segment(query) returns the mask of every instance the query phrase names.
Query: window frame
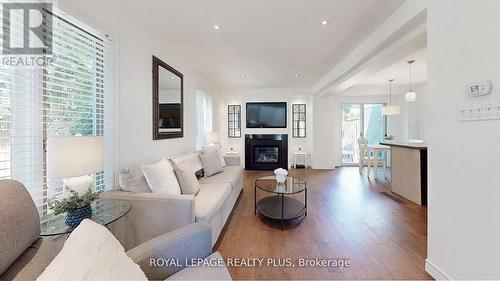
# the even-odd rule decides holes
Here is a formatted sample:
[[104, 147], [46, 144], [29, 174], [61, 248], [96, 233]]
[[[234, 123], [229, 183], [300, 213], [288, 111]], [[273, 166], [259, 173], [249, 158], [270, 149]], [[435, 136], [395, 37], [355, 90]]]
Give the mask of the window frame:
[[[239, 104], [232, 104], [228, 105], [228, 138], [241, 138], [242, 135], [241, 130], [241, 105]], [[236, 114], [236, 108], [238, 108], [238, 112]], [[230, 111], [231, 108], [233, 108], [233, 112]], [[234, 125], [231, 129], [231, 124]], [[231, 120], [231, 117], [233, 117], [233, 120]], [[236, 118], [237, 116], [237, 121], [235, 120]]]
[[[33, 133], [29, 143], [32, 147], [28, 152], [31, 159], [36, 159], [35, 163], [28, 167], [31, 179], [37, 182], [31, 189], [30, 193], [42, 219], [51, 212], [47, 205], [48, 201], [54, 198], [52, 191], [59, 197], [61, 193], [49, 185], [49, 179], [47, 175], [47, 138], [53, 135], [50, 130], [52, 115], [56, 123], [61, 118], [74, 118], [61, 115], [53, 115], [53, 110], [62, 112], [71, 111], [85, 116], [80, 118], [91, 120], [92, 127], [90, 135], [103, 135], [105, 143], [105, 152], [103, 156], [105, 164], [103, 171], [95, 174], [94, 179], [95, 188], [112, 189], [117, 181], [115, 170], [118, 157], [116, 141], [118, 141], [116, 128], [118, 115], [116, 100], [118, 93], [114, 83], [118, 78], [116, 59], [116, 52], [117, 46], [110, 36], [97, 31], [61, 10], [48, 11], [58, 21], [53, 21], [54, 26], [53, 33], [61, 41], [68, 36], [82, 40], [81, 46], [71, 45], [78, 56], [72, 57], [67, 52], [68, 45], [63, 44], [53, 51], [52, 55], [64, 57], [61, 64], [37, 67], [34, 71], [40, 72], [35, 76], [29, 78], [33, 102], [37, 104], [32, 110], [30, 115], [33, 120]], [[94, 53], [90, 60], [94, 67], [87, 73], [83, 72], [78, 68], [84, 66], [84, 61], [75, 60], [79, 55], [85, 56], [86, 52]], [[81, 98], [85, 98], [92, 108], [91, 112], [74, 110], [73, 106], [77, 103], [90, 108]], [[61, 92], [62, 96], [58, 97], [54, 95], [54, 99], [66, 99], [69, 103], [50, 102], [52, 92]], [[9, 135], [20, 135], [18, 127], [8, 126]], [[10, 170], [4, 178], [14, 178], [18, 172], [12, 172], [12, 165], [9, 164]], [[71, 85], [73, 79], [79, 82], [89, 80], [93, 83], [79, 83], [79, 89]], [[8, 108], [10, 112], [20, 105], [9, 103], [1, 106]], [[16, 161], [18, 156], [12, 156], [13, 150], [9, 149], [9, 162]], [[72, 125], [70, 120], [62, 125], [63, 131]], [[5, 88], [11, 98], [16, 90]], [[16, 87], [21, 81], [14, 80], [10, 82]], [[17, 166], [16, 170], [25, 170], [24, 166]], [[91, 93], [83, 95], [80, 91], [87, 91]], [[56, 29], [61, 30], [59, 34], [54, 33]], [[77, 124], [84, 124], [75, 118]], [[22, 142], [24, 137], [16, 137]], [[10, 139], [9, 148], [14, 143]], [[14, 74], [17, 68], [12, 66]], [[66, 135], [74, 135], [68, 131]], [[69, 32], [72, 28], [75, 33]], [[103, 69], [101, 73], [97, 68]], [[62, 182], [62, 178], [56, 180]], [[78, 131], [80, 129], [69, 129]]]
[[[196, 90], [195, 96], [196, 108], [196, 146], [197, 150], [201, 151], [203, 147], [208, 143], [207, 139], [208, 133], [213, 130], [213, 119], [214, 115], [213, 106], [213, 99], [211, 96], [200, 90]], [[204, 112], [200, 112], [200, 106], [199, 101], [203, 99], [203, 104], [201, 110]], [[210, 112], [210, 116], [207, 116], [208, 112], [208, 108]], [[204, 132], [200, 134], [201, 130]]]
[[[292, 137], [295, 138], [307, 138], [307, 106], [304, 102], [300, 104], [292, 104]], [[299, 125], [302, 120], [304, 123], [304, 127], [302, 129]], [[300, 118], [300, 114], [303, 113], [305, 119], [301, 120]], [[304, 134], [302, 135], [300, 134], [301, 130], [303, 130]], [[303, 111], [299, 108], [303, 107]], [[297, 114], [297, 119], [296, 117]]]

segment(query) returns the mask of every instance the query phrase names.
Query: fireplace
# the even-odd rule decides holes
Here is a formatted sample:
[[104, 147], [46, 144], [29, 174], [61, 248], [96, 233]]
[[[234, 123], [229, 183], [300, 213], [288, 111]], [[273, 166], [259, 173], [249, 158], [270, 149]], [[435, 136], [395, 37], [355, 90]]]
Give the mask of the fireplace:
[[275, 146], [271, 147], [254, 147], [254, 151], [253, 153], [255, 162], [260, 163], [278, 163], [279, 161], [279, 148], [278, 146]]
[[287, 149], [288, 145], [287, 140], [288, 136], [285, 134], [253, 134], [249, 135], [245, 135], [245, 169], [250, 170], [273, 170], [279, 168], [287, 168], [288, 164], [288, 151]]

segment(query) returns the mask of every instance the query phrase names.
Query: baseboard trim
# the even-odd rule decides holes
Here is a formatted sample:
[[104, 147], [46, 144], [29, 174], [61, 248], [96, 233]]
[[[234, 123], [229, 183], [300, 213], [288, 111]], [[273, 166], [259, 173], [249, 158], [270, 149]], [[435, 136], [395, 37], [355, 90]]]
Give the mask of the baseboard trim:
[[450, 276], [445, 273], [438, 267], [428, 259], [426, 259], [425, 264], [425, 271], [429, 274], [436, 280], [453, 280]]

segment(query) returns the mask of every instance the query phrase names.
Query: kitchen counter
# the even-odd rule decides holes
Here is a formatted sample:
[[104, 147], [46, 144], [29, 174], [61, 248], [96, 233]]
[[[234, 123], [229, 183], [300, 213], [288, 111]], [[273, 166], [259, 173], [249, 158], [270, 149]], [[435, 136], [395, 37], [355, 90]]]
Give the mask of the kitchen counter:
[[382, 145], [386, 145], [391, 147], [391, 174], [392, 176], [391, 191], [419, 205], [427, 205], [427, 171], [428, 167], [427, 162], [427, 145], [423, 143], [415, 143], [391, 141], [386, 141], [379, 143]]
[[402, 142], [392, 141], [386, 140], [382, 142], [379, 144], [384, 145], [393, 146], [410, 148], [414, 149], [425, 150], [427, 149], [427, 145], [424, 143], [418, 143]]

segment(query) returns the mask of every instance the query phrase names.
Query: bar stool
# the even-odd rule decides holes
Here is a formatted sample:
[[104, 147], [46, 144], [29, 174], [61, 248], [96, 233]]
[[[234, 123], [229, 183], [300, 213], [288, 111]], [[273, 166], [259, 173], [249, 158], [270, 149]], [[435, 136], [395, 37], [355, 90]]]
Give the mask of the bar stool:
[[368, 147], [368, 140], [361, 138], [358, 139], [359, 153], [359, 173], [362, 174], [362, 170], [364, 165], [368, 166], [367, 167], [367, 173], [368, 177], [370, 173], [371, 160]]

